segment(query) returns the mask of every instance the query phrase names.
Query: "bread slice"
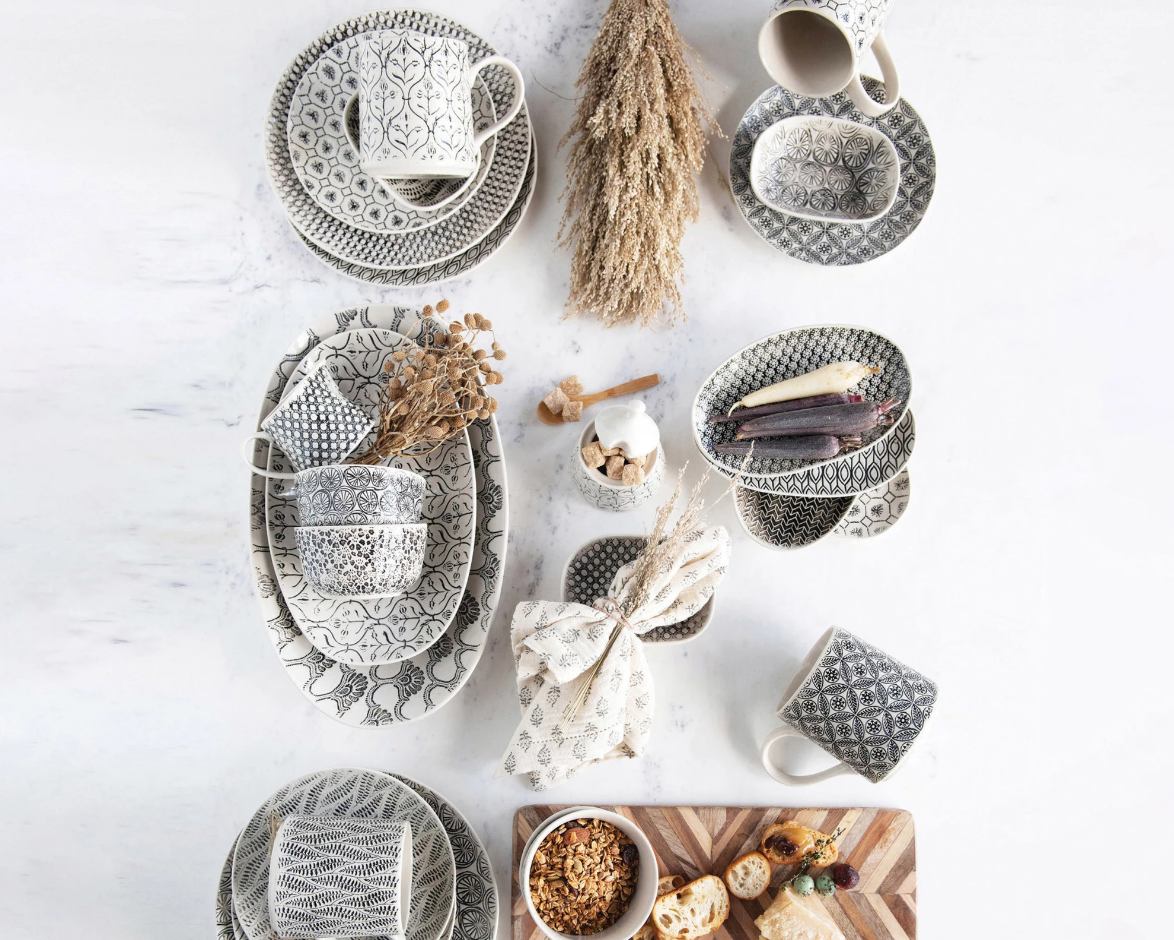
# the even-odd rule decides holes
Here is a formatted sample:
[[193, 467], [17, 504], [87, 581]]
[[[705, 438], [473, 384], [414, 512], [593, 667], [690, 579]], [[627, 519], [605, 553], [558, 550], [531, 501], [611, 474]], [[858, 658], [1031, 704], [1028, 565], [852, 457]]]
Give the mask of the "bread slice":
[[[685, 880], [681, 875], [671, 875], [658, 878], [657, 894], [658, 898], [677, 890], [684, 886]], [[658, 933], [651, 914], [648, 919], [633, 936], [630, 940], [657, 940]]]
[[[829, 840], [829, 836], [817, 830], [806, 827], [795, 821], [791, 820], [771, 825], [763, 833], [760, 848], [762, 854], [774, 864], [799, 864], [806, 854], [815, 850], [815, 843], [817, 839]], [[838, 849], [835, 844], [829, 841], [812, 858], [812, 865], [823, 867], [833, 864], [838, 856]], [[797, 847], [793, 853], [785, 853], [780, 846], [784, 840]]]
[[728, 893], [721, 879], [712, 875], [706, 875], [673, 892], [658, 898], [653, 909], [653, 920], [659, 934], [666, 940], [694, 940], [711, 932], [721, 926], [729, 916], [730, 906]]
[[754, 921], [764, 940], [845, 940], [844, 935], [820, 902], [814, 896], [802, 897], [787, 883], [780, 891], [771, 906]]
[[725, 881], [731, 893], [740, 899], [751, 900], [760, 896], [769, 886], [771, 874], [771, 866], [766, 857], [757, 852], [750, 852], [734, 860], [725, 871]]

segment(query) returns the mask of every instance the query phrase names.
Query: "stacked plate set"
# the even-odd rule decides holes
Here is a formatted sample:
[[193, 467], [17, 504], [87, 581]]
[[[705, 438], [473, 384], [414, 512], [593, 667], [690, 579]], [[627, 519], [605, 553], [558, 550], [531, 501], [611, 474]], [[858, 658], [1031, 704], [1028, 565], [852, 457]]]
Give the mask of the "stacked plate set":
[[[321, 262], [358, 280], [395, 286], [425, 285], [463, 275], [488, 259], [514, 233], [534, 193], [536, 153], [531, 124], [516, 70], [479, 36], [452, 20], [422, 11], [399, 10], [366, 14], [340, 23], [305, 48], [283, 74], [271, 101], [265, 135], [267, 165], [271, 183], [297, 235]], [[472, 163], [476, 167], [467, 177], [390, 178], [369, 173], [360, 166], [360, 156], [371, 138], [361, 121], [359, 96], [366, 48], [379, 37], [408, 32], [414, 36], [443, 38], [458, 46], [473, 66], [493, 56], [495, 61], [472, 73], [468, 95], [460, 99], [480, 142]], [[404, 95], [424, 94], [427, 82], [417, 81]], [[516, 115], [493, 133], [484, 133], [516, 110]]]
[[[271, 640], [288, 675], [318, 709], [350, 725], [386, 725], [424, 717], [450, 700], [467, 680], [482, 653], [501, 586], [508, 514], [505, 469], [496, 419], [479, 419], [423, 457], [388, 457], [380, 465], [410, 471], [422, 478], [423, 493], [412, 494], [419, 508], [419, 523], [399, 528], [423, 530], [425, 536], [418, 578], [397, 593], [328, 593], [307, 566], [304, 537], [312, 529], [299, 517], [313, 500], [289, 498], [288, 481], [252, 475], [250, 510], [254, 580]], [[307, 378], [328, 369], [347, 405], [353, 405], [374, 416], [392, 356], [432, 329], [443, 331], [446, 326], [409, 308], [385, 305], [351, 308], [326, 316], [303, 332], [273, 370], [257, 426]], [[253, 444], [252, 463], [269, 475], [287, 474], [294, 468], [281, 448], [262, 437]], [[375, 437], [373, 429], [355, 451], [364, 453]], [[363, 470], [357, 465], [343, 465], [342, 470]]]
[[386, 940], [495, 940], [498, 898], [488, 853], [469, 823], [451, 803], [428, 787], [400, 775], [360, 769], [337, 769], [309, 774], [283, 786], [256, 811], [238, 835], [223, 866], [216, 893], [217, 940], [269, 940], [322, 937]]
[[[912, 379], [904, 353], [886, 337], [861, 327], [821, 326], [788, 330], [763, 338], [734, 354], [709, 376], [694, 400], [691, 418], [695, 443], [714, 472], [736, 482], [735, 501], [740, 523], [752, 539], [771, 549], [799, 549], [832, 534], [850, 538], [867, 538], [888, 531], [906, 511], [910, 493], [909, 461], [915, 442], [915, 424], [910, 406]], [[861, 381], [856, 391], [870, 401], [893, 400], [888, 421], [864, 433], [859, 448], [825, 459], [784, 459], [723, 453], [719, 446], [735, 440], [736, 422], [714, 420], [729, 415], [735, 404], [751, 393], [837, 362], [860, 362], [879, 370]]]

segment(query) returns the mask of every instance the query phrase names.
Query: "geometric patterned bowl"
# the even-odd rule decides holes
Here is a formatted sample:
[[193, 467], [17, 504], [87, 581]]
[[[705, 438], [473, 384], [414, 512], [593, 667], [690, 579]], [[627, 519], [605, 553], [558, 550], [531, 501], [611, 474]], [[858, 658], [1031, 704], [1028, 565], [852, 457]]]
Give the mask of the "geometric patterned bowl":
[[421, 521], [422, 498], [428, 481], [420, 474], [404, 469], [374, 465], [347, 464], [308, 468], [297, 473], [294, 488], [281, 494], [287, 497], [296, 495], [300, 522], [303, 526], [388, 525], [415, 524]]
[[776, 550], [794, 549], [808, 546], [831, 534], [856, 502], [857, 496], [827, 497], [812, 497], [777, 495], [735, 487], [735, 503], [741, 525], [748, 535], [764, 547]]
[[316, 588], [325, 594], [350, 597], [384, 597], [403, 593], [421, 577], [428, 526], [422, 523], [411, 525], [338, 526], [300, 526], [293, 529], [305, 577]]
[[775, 123], [756, 140], [750, 166], [751, 189], [763, 203], [794, 216], [819, 221], [869, 221], [885, 214], [896, 200], [900, 170], [897, 151], [889, 138], [874, 128], [837, 118], [797, 115]]

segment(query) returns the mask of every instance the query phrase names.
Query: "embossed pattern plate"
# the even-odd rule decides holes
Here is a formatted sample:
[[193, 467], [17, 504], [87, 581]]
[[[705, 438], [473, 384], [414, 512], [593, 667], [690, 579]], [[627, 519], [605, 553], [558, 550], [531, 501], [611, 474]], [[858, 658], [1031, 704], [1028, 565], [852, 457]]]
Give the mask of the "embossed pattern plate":
[[[469, 428], [477, 485], [477, 515], [473, 561], [466, 589], [451, 625], [429, 649], [393, 666], [353, 667], [328, 657], [312, 645], [294, 622], [274, 572], [266, 531], [264, 478], [253, 474], [250, 489], [251, 552], [254, 584], [268, 635], [290, 680], [321, 712], [349, 726], [380, 726], [411, 721], [425, 716], [450, 701], [469, 679], [481, 656], [500, 594], [507, 547], [508, 499], [506, 472], [496, 419], [474, 421]], [[323, 339], [356, 328], [384, 328], [415, 335], [418, 311], [389, 304], [349, 308], [319, 318], [298, 336], [272, 372], [258, 421], [264, 418], [279, 399], [291, 372]], [[267, 445], [258, 443], [253, 458], [259, 467], [266, 463]]]
[[[281, 590], [299, 626], [316, 647], [340, 662], [366, 666], [396, 663], [425, 649], [443, 634], [451, 622], [463, 592], [471, 563], [476, 497], [472, 456], [467, 434], [463, 433], [423, 457], [396, 457], [383, 462], [419, 473], [427, 480], [421, 521], [428, 525], [423, 572], [418, 585], [397, 597], [345, 598], [326, 595], [316, 590], [305, 577], [293, 530], [300, 523], [296, 501], [279, 497], [285, 486], [279, 481], [270, 481], [266, 511], [270, 546]], [[375, 414], [386, 375], [383, 368], [395, 351], [411, 344], [403, 336], [390, 330], [359, 329], [324, 340], [297, 365], [286, 384], [292, 386], [321, 362], [329, 361], [343, 395]], [[270, 470], [285, 470], [284, 455], [275, 447], [270, 452]], [[373, 439], [374, 431], [357, 451], [361, 454]]]
[[[827, 98], [803, 97], [775, 85], [761, 94], [743, 116], [731, 143], [730, 182], [736, 203], [751, 228], [770, 245], [796, 259], [813, 264], [842, 266], [861, 263], [880, 257], [902, 243], [920, 224], [932, 199], [936, 178], [936, 160], [931, 139], [922, 119], [904, 98], [890, 111], [876, 119], [862, 115], [844, 92]], [[878, 130], [892, 141], [900, 162], [900, 175], [896, 198], [889, 210], [877, 219], [860, 222], [817, 221], [782, 212], [759, 201], [751, 186], [750, 169], [754, 147], [759, 135], [778, 122], [799, 114], [841, 118]], [[874, 79], [862, 77], [865, 88], [878, 100], [883, 85]]]
[[283, 817], [294, 814], [348, 818], [373, 818], [408, 823], [412, 831], [412, 898], [405, 940], [438, 940], [455, 905], [456, 870], [455, 859], [446, 834], [436, 814], [416, 791], [387, 774], [359, 769], [343, 768], [308, 774], [285, 785], [263, 803], [241, 831], [234, 853], [232, 869], [232, 903], [249, 940], [278, 940], [270, 923], [268, 903], [268, 880], [273, 837]]

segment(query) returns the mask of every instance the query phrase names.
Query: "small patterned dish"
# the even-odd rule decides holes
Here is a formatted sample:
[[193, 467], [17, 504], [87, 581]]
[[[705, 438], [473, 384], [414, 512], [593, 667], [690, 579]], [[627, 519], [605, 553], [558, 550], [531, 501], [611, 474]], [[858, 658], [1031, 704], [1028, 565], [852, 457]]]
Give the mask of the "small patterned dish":
[[785, 550], [801, 548], [813, 544], [831, 534], [857, 501], [855, 496], [823, 498], [775, 495], [737, 487], [734, 496], [740, 524], [750, 537], [763, 546], [775, 550]]
[[644, 483], [628, 486], [610, 478], [599, 470], [588, 466], [582, 457], [582, 449], [590, 443], [595, 435], [595, 422], [591, 421], [585, 428], [578, 441], [570, 462], [571, 475], [577, 487], [587, 501], [597, 508], [607, 511], [620, 512], [633, 510], [644, 504], [659, 488], [665, 476], [665, 461], [660, 445], [650, 453], [651, 464], [646, 470], [646, 477]]
[[[607, 594], [615, 575], [621, 567], [635, 559], [646, 543], [646, 539], [639, 536], [608, 536], [590, 540], [580, 547], [565, 564], [561, 579], [562, 600], [590, 605]], [[706, 629], [714, 615], [715, 595], [696, 613], [685, 621], [652, 629], [641, 637], [643, 641], [661, 644], [683, 643], [696, 638]]]
[[796, 217], [820, 221], [870, 221], [887, 213], [896, 200], [900, 170], [897, 152], [891, 140], [872, 127], [837, 118], [801, 115], [787, 118], [771, 126], [755, 142], [750, 165], [750, 184], [756, 196], [765, 204]]
[[904, 470], [891, 480], [879, 487], [860, 494], [836, 528], [833, 534], [850, 538], [867, 538], [882, 534], [892, 528], [902, 517], [908, 505], [910, 494], [910, 476], [908, 471]]
[[[424, 558], [428, 526], [424, 523], [409, 525], [295, 526], [294, 534], [303, 572], [310, 585], [326, 595], [356, 599], [391, 597], [404, 593], [420, 579]], [[343, 631], [348, 624], [344, 621], [334, 625], [336, 631]]]

